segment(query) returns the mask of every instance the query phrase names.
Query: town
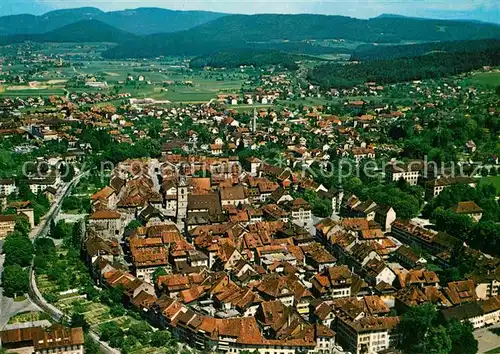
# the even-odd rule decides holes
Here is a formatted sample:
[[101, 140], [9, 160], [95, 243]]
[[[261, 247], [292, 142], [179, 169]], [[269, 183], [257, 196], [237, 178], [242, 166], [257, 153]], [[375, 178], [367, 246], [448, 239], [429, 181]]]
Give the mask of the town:
[[348, 87], [323, 87], [301, 72], [312, 61], [300, 60], [298, 71], [279, 65], [191, 69], [184, 59], [104, 62], [90, 45], [82, 55], [37, 54], [39, 44], [25, 43], [0, 47], [0, 171], [0, 353], [219, 353], [238, 354], [497, 353], [500, 348], [500, 155], [499, 67], [487, 65], [455, 75], [392, 83], [366, 82]]

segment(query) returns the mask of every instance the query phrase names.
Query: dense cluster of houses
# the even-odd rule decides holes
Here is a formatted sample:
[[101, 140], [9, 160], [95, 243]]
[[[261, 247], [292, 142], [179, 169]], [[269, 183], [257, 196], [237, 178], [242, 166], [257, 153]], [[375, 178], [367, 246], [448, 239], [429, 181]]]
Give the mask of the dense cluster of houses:
[[[256, 92], [244, 94], [222, 94], [209, 104], [165, 108], [160, 102], [148, 99], [132, 99], [118, 110], [111, 105], [95, 106], [83, 112], [77, 106], [128, 98], [129, 94], [70, 94], [68, 99], [4, 99], [0, 104], [13, 108], [50, 106], [59, 109], [26, 115], [21, 127], [0, 128], [0, 137], [27, 136], [39, 142], [68, 141], [67, 154], [43, 159], [54, 172], [59, 161], [74, 162], [92, 150], [90, 144], [80, 142], [81, 128], [73, 129], [68, 122], [81, 122], [91, 129], [107, 131], [115, 142], [132, 144], [153, 134], [151, 127], [140, 122], [158, 120], [162, 129], [156, 135], [169, 141], [161, 147], [161, 157], [123, 161], [113, 168], [109, 184], [94, 194], [82, 249], [98, 285], [123, 289], [123, 301], [155, 325], [166, 328], [195, 348], [230, 353], [257, 351], [261, 354], [338, 353], [376, 353], [390, 350], [398, 341], [397, 328], [401, 315], [410, 308], [427, 303], [436, 305], [444, 319], [470, 320], [476, 329], [500, 322], [500, 260], [464, 247], [477, 260], [478, 270], [455, 282], [444, 282], [427, 266], [430, 262], [444, 269], [450, 267], [452, 251], [463, 241], [416, 221], [401, 220], [391, 205], [380, 205], [339, 189], [327, 188], [299, 170], [303, 167], [325, 166], [336, 157], [349, 158], [356, 165], [398, 152], [396, 147], [367, 140], [362, 133], [377, 133], [405, 115], [412, 107], [395, 108], [385, 104], [346, 100], [343, 105], [348, 115], [336, 116], [324, 106], [255, 109], [253, 116], [239, 113], [230, 105], [274, 102], [281, 98], [322, 96], [315, 86], [296, 91], [288, 74], [261, 75]], [[447, 177], [430, 170], [424, 161], [411, 161], [401, 164], [391, 160], [384, 171], [387, 182], [405, 181], [410, 185], [425, 185], [426, 199], [434, 198], [450, 185], [461, 184], [477, 187], [474, 177]], [[16, 210], [17, 215], [0, 215], [0, 240], [13, 230], [17, 216], [25, 217], [33, 224], [33, 209], [27, 204], [7, 205], [7, 197], [17, 191], [15, 180], [0, 180], [2, 203]], [[54, 199], [63, 184], [58, 173], [29, 176], [28, 185], [31, 191]], [[371, 83], [348, 90], [331, 90], [327, 96], [375, 96], [392, 88]], [[269, 145], [280, 146], [279, 161], [269, 161], [262, 157], [239, 158], [236, 153], [244, 150], [256, 152]], [[449, 209], [479, 222], [483, 211], [473, 201], [464, 201]], [[312, 194], [328, 205], [332, 215], [319, 219], [306, 195]], [[436, 95], [417, 81], [412, 84], [417, 95]], [[441, 100], [461, 90], [447, 85], [439, 90]], [[472, 153], [476, 144], [469, 142], [466, 147]], [[179, 129], [189, 120], [190, 129]]]
[[[341, 190], [330, 190], [287, 169], [268, 164], [256, 158], [249, 158], [243, 163], [231, 158], [166, 154], [160, 159], [126, 160], [114, 169], [109, 185], [92, 196], [93, 213], [90, 217], [84, 247], [96, 281], [103, 286], [123, 288], [125, 304], [137, 310], [153, 324], [167, 328], [194, 347], [233, 353], [256, 350], [262, 353], [337, 353], [343, 350], [354, 353], [376, 353], [394, 347], [398, 340], [396, 329], [402, 313], [411, 307], [427, 303], [435, 304], [445, 319], [471, 320], [476, 328], [500, 322], [500, 298], [498, 294], [500, 261], [477, 252], [478, 263], [488, 269], [489, 278], [473, 274], [460, 281], [443, 283], [435, 272], [425, 267], [430, 260], [421, 256], [417, 250], [425, 250], [443, 269], [449, 266], [451, 250], [461, 242], [451, 235], [433, 231], [420, 224], [398, 219], [393, 207], [362, 200]], [[332, 204], [332, 217], [315, 219], [310, 204], [295, 194], [309, 189]], [[132, 220], [140, 220], [142, 227], [126, 228]], [[200, 171], [211, 171], [206, 177], [197, 177]]]

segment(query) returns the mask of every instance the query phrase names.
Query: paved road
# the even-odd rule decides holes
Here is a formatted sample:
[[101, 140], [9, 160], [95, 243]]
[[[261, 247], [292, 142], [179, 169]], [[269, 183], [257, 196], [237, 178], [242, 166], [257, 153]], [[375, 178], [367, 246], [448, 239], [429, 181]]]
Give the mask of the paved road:
[[[474, 336], [478, 342], [479, 345], [478, 349], [478, 353], [484, 353], [490, 350], [500, 347], [500, 323], [495, 325], [487, 328], [484, 328], [474, 331]], [[498, 334], [492, 332], [491, 330], [496, 330]]]
[[[2, 329], [8, 322], [11, 317], [19, 313], [30, 311], [41, 311], [40, 307], [29, 296], [25, 301], [17, 302], [10, 298], [3, 296], [3, 289], [0, 285], [0, 329]], [[34, 240], [38, 237], [46, 235], [50, 228], [50, 220], [59, 213], [62, 202], [69, 193], [74, 185], [78, 183], [83, 174], [77, 176], [61, 190], [53, 204], [47, 213], [42, 219], [40, 223], [32, 229], [29, 235], [30, 239]], [[2, 241], [0, 245], [0, 277], [3, 271], [3, 267], [5, 256], [1, 254]]]

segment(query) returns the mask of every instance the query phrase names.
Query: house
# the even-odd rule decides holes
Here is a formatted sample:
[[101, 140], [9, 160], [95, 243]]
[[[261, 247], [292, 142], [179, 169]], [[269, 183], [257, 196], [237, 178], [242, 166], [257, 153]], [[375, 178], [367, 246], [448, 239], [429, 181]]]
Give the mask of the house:
[[328, 268], [332, 267], [336, 265], [337, 259], [328, 252], [323, 246], [316, 242], [302, 247], [306, 258], [306, 263], [314, 267], [316, 271], [321, 272]]
[[393, 346], [396, 343], [397, 337], [395, 330], [399, 321], [399, 317], [385, 317], [365, 316], [361, 314], [356, 318], [351, 318], [347, 315], [337, 316], [337, 340], [343, 349], [355, 354], [370, 353], [378, 353]]
[[5, 239], [8, 234], [14, 231], [17, 218], [17, 216], [15, 215], [0, 215], [0, 240], [1, 240]]
[[421, 177], [423, 177], [423, 173], [425, 169], [425, 165], [423, 161], [419, 160], [415, 160], [408, 163], [391, 163], [388, 167], [386, 174], [386, 179], [390, 182], [396, 182], [401, 179], [405, 180], [408, 184], [412, 185], [416, 185]]
[[477, 148], [476, 144], [471, 140], [470, 140], [465, 144], [465, 148], [466, 152], [471, 153], [471, 154], [476, 152]]
[[447, 287], [443, 290], [452, 304], [456, 306], [464, 303], [476, 301], [478, 298], [476, 294], [474, 281], [471, 279], [466, 280], [462, 280], [448, 283]]
[[362, 281], [356, 274], [352, 273], [347, 266], [336, 266], [325, 269], [321, 272], [316, 274], [311, 281], [312, 285], [312, 292], [316, 297], [335, 298], [349, 297], [355, 295], [361, 287]]
[[[92, 204], [95, 210], [106, 209], [111, 210], [116, 209], [117, 204], [119, 200], [116, 190], [109, 186], [107, 186], [102, 189], [94, 194], [91, 198]], [[115, 185], [119, 184], [117, 180], [115, 180]]]
[[69, 328], [56, 324], [47, 328], [41, 327], [23, 327], [4, 330], [0, 332], [0, 337], [3, 348], [10, 352], [42, 354], [54, 353], [69, 354], [84, 354], [84, 336], [82, 327], [73, 328]]
[[406, 245], [401, 245], [394, 253], [394, 257], [398, 260], [405, 266], [411, 269], [415, 268], [415, 267], [424, 265], [427, 263], [426, 259], [417, 255], [411, 248]]
[[450, 210], [456, 214], [461, 215], [466, 215], [472, 218], [473, 221], [478, 222], [482, 218], [483, 210], [482, 208], [477, 205], [474, 201], [463, 201], [451, 207]]
[[247, 193], [243, 185], [235, 185], [237, 186], [226, 187], [220, 188], [220, 198], [222, 206], [232, 205], [237, 206], [249, 203]]
[[467, 321], [471, 323], [474, 329], [478, 329], [486, 326], [490, 326], [500, 322], [500, 296], [496, 296], [489, 299], [466, 303], [452, 308], [442, 309], [440, 313], [443, 318], [447, 321], [452, 319], [456, 319], [462, 322]]
[[475, 285], [475, 291], [478, 298], [483, 300], [492, 297], [499, 295], [500, 283], [500, 269], [496, 271], [480, 272], [468, 276], [474, 281]]
[[395, 296], [395, 308], [401, 313], [406, 312], [409, 308], [429, 303], [433, 304], [439, 308], [452, 307], [451, 303], [442, 292], [441, 290], [434, 286], [426, 286], [422, 288], [416, 285], [412, 285], [398, 291]]
[[436, 273], [432, 271], [430, 271], [423, 269], [414, 269], [407, 272], [398, 272], [397, 277], [399, 283], [399, 287], [403, 288], [415, 285], [422, 288], [427, 286], [431, 286], [436, 287], [439, 285], [439, 279]]
[[48, 178], [43, 178], [29, 179], [28, 182], [29, 187], [32, 193], [37, 194], [44, 192], [47, 188], [51, 187], [57, 190], [59, 182], [58, 178], [54, 177], [46, 177]]
[[121, 219], [121, 215], [118, 211], [103, 210], [99, 210], [90, 215], [89, 220], [89, 225], [94, 227], [94, 229], [102, 235], [108, 238], [120, 235], [122, 231], [124, 226]]
[[391, 234], [405, 244], [417, 246], [434, 255], [437, 255], [445, 251], [451, 251], [456, 246], [462, 244], [460, 240], [452, 236], [442, 232], [436, 232], [407, 221], [398, 219], [391, 225]]
[[392, 223], [396, 220], [397, 216], [395, 211], [392, 207], [388, 206], [378, 206], [378, 207], [375, 211], [374, 221], [381, 225], [383, 231], [388, 232], [390, 232]]
[[461, 184], [468, 185], [473, 188], [476, 188], [477, 182], [474, 178], [468, 177], [442, 177], [430, 181], [426, 183], [425, 193], [426, 199], [431, 199], [437, 197], [446, 187], [451, 186], [457, 184]]
[[307, 226], [311, 223], [312, 219], [312, 209], [309, 203], [302, 199], [303, 198], [299, 198], [289, 202], [284, 203], [284, 208], [289, 211], [291, 218], [290, 220], [294, 223], [300, 226]]
[[364, 266], [367, 282], [368, 282], [375, 286], [383, 282], [389, 285], [392, 285], [396, 278], [395, 273], [387, 265], [384, 261], [376, 259], [372, 259]]
[[0, 196], [8, 196], [16, 192], [16, 188], [15, 181], [13, 180], [7, 179], [3, 179], [1, 180], [0, 181]]

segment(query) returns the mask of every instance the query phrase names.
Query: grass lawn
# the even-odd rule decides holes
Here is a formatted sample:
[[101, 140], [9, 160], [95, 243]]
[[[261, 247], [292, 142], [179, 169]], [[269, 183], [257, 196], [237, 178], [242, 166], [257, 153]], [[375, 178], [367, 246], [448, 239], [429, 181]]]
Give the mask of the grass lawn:
[[474, 85], [478, 85], [486, 87], [495, 87], [499, 85], [500, 81], [500, 72], [488, 72], [484, 73], [480, 73], [476, 74], [470, 79], [470, 83]]
[[490, 177], [485, 177], [481, 178], [479, 183], [482, 184], [491, 184], [495, 186], [497, 190], [497, 194], [500, 195], [500, 176], [488, 176]]
[[487, 354], [500, 354], [500, 347], [496, 347], [498, 348], [495, 348], [484, 353]]
[[19, 296], [15, 298], [14, 299], [15, 302], [21, 302], [26, 300], [27, 299], [26, 296], [22, 295], [23, 296]]
[[44, 320], [51, 320], [50, 316], [42, 312], [24, 312], [16, 315], [10, 318], [8, 323], [11, 324], [18, 323], [22, 323], [35, 321]]

